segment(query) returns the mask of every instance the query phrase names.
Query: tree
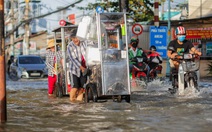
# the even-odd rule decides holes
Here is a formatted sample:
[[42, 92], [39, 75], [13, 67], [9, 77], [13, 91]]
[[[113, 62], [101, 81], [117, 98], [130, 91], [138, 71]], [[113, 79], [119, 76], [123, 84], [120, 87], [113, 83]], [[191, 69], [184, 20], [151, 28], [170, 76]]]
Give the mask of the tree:
[[[128, 13], [129, 13], [128, 17], [131, 17], [136, 22], [146, 21], [150, 21], [153, 20], [154, 16], [153, 8], [154, 2], [154, 0], [124, 0], [128, 5]], [[122, 1], [123, 3], [123, 0], [103, 0], [102, 2], [96, 3], [90, 3], [86, 6], [88, 7], [79, 7], [79, 9], [84, 10], [91, 10], [96, 9], [97, 6], [99, 6], [103, 7], [105, 11], [110, 12], [118, 12], [120, 9], [119, 5], [119, 1]]]
[[128, 11], [130, 15], [135, 21], [136, 22], [146, 21], [150, 21], [154, 19], [154, 14], [153, 10], [154, 4], [154, 0], [130, 0], [129, 3], [129, 11]]

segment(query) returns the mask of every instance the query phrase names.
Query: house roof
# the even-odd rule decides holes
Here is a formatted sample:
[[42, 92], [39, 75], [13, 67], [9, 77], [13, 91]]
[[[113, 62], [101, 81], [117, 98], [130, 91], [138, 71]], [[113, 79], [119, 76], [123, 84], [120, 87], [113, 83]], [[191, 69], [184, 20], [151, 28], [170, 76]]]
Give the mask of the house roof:
[[[207, 26], [211, 26], [212, 28], [212, 16], [206, 16], [208, 17], [195, 18], [191, 19], [175, 20], [171, 20], [171, 26], [176, 26], [188, 24], [192, 26], [195, 26], [191, 24], [195, 24], [196, 25], [201, 24], [202, 27]], [[166, 26], [168, 25], [168, 21], [167, 20], [165, 21], [160, 21], [160, 26]], [[148, 25], [154, 25], [154, 21], [153, 20], [149, 22]]]
[[[175, 18], [174, 17], [179, 15], [180, 13], [181, 15], [181, 11], [172, 11], [170, 12], [171, 20], [174, 20], [171, 18]], [[163, 20], [168, 20], [169, 14], [170, 13], [166, 12], [163, 14]]]
[[[43, 34], [47, 32], [48, 31], [42, 31], [40, 32], [39, 32], [35, 34], [30, 35], [29, 37], [32, 38]], [[22, 41], [23, 41], [24, 37], [19, 37], [21, 38], [16, 38], [14, 43], [16, 43]], [[8, 46], [12, 43], [9, 42], [4, 44], [6, 45], [4, 46]]]
[[77, 25], [69, 25], [65, 26], [62, 26], [58, 27], [51, 31], [54, 32], [61, 32], [61, 28], [64, 28], [65, 30], [66, 31], [71, 29], [72, 28], [77, 28], [79, 26]]

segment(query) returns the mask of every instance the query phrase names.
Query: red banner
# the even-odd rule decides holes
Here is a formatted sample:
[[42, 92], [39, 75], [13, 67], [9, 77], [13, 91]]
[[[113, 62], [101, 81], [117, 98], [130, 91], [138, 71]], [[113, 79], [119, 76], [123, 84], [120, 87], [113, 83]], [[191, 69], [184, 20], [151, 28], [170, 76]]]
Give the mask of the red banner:
[[212, 30], [189, 30], [189, 28], [186, 32], [186, 38], [190, 39], [188, 38], [193, 39], [199, 39], [208, 38], [212, 38]]

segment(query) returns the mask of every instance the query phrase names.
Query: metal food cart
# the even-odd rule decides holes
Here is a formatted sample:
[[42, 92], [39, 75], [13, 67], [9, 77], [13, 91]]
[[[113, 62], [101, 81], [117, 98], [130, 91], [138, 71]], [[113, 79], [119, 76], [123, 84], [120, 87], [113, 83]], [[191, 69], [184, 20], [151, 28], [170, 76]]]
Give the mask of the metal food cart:
[[61, 50], [63, 58], [63, 70], [59, 73], [58, 74], [56, 86], [54, 92], [55, 96], [57, 97], [61, 97], [67, 95], [69, 95], [70, 87], [70, 82], [68, 68], [68, 64], [66, 52], [67, 44], [71, 41], [70, 38], [70, 34], [74, 31], [72, 30], [77, 30], [78, 26], [76, 25], [69, 25], [67, 26], [61, 26], [57, 28], [52, 31], [54, 33], [55, 45], [56, 51]]
[[[130, 102], [131, 89], [129, 73], [128, 49], [124, 47], [128, 47], [127, 33], [126, 28], [127, 30], [126, 17], [126, 13], [122, 12], [117, 13], [102, 13], [96, 14], [97, 36], [98, 40], [98, 44], [94, 45], [87, 45], [86, 58], [86, 63], [88, 68], [90, 72], [87, 83], [85, 87], [86, 88], [85, 93], [85, 102], [91, 101], [96, 102], [102, 99], [112, 99], [119, 102], [124, 99], [126, 102]], [[126, 42], [126, 44], [123, 43]]]

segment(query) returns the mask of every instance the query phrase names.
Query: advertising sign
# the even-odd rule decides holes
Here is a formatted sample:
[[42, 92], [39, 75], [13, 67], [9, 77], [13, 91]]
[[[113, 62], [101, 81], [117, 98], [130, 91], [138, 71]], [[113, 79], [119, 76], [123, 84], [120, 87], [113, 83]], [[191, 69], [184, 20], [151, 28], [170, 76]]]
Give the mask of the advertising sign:
[[206, 42], [206, 55], [208, 56], [212, 56], [212, 42], [208, 42], [207, 44]]
[[166, 58], [167, 56], [167, 31], [168, 31], [166, 26], [154, 27], [156, 26], [150, 26], [150, 46], [154, 45], [155, 47], [156, 45], [157, 51], [161, 56], [162, 58]]
[[212, 38], [212, 30], [208, 29], [196, 30], [198, 29], [194, 30], [196, 29], [188, 29], [186, 32], [186, 38], [189, 38], [187, 39], [192, 38], [198, 39], [197, 38], [199, 39], [204, 38], [202, 39], [207, 38]]

